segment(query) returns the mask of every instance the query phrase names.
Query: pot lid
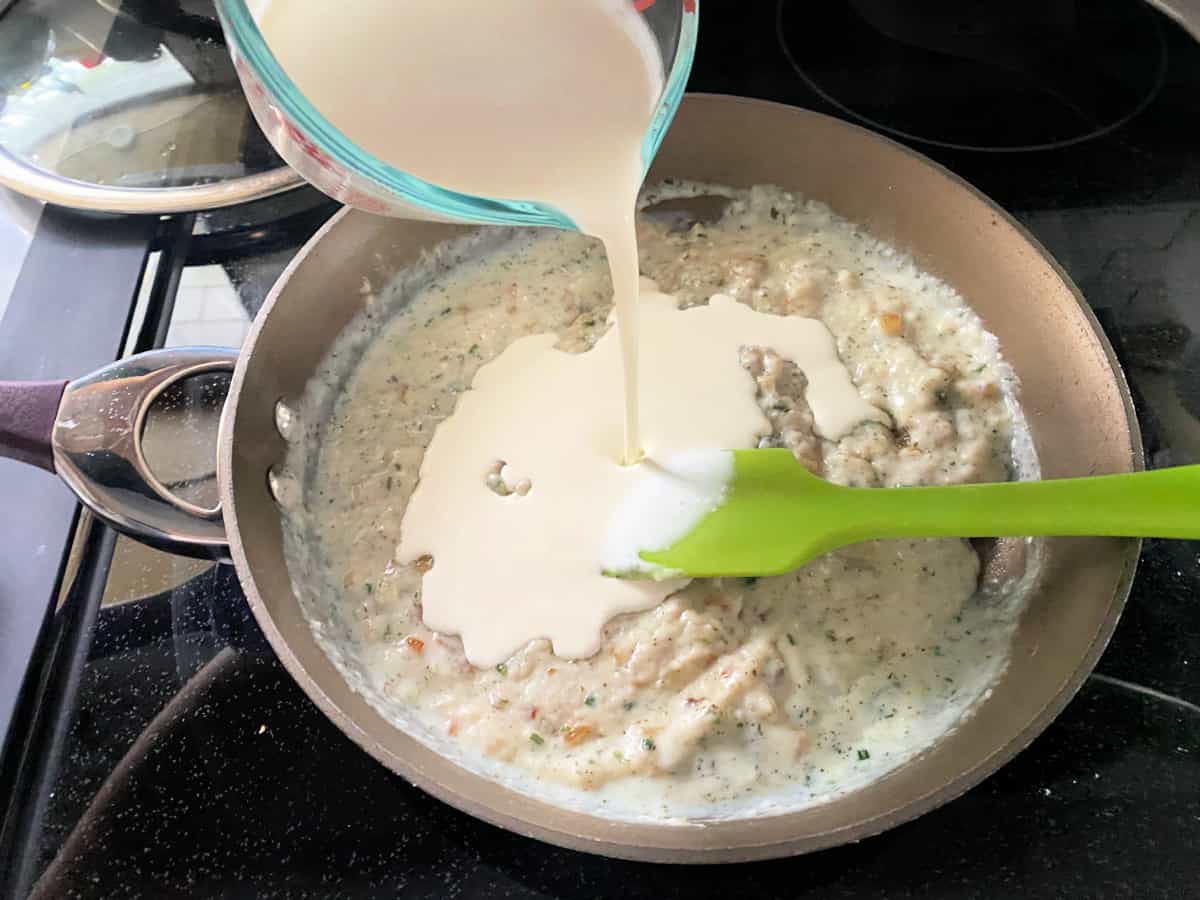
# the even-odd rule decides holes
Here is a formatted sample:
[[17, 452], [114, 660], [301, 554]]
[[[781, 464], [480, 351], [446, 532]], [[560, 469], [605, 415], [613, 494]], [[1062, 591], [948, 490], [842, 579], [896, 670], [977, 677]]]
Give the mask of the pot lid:
[[10, 5], [0, 0], [0, 185], [47, 202], [101, 212], [166, 214], [229, 206], [291, 189], [303, 181], [283, 163], [259, 130], [245, 102], [211, 0], [14, 0]]

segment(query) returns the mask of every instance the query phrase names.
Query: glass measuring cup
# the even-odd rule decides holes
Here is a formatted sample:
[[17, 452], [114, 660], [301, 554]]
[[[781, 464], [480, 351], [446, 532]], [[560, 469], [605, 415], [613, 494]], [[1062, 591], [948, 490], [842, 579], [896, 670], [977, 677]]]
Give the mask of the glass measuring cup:
[[[560, 211], [539, 202], [478, 197], [447, 190], [395, 168], [354, 145], [304, 98], [273, 56], [257, 26], [255, 14], [265, 7], [265, 0], [216, 0], [216, 7], [224, 29], [226, 41], [250, 107], [263, 132], [280, 156], [307, 181], [342, 203], [374, 213], [404, 218], [494, 224], [548, 226], [575, 229], [574, 223]], [[640, 151], [647, 170], [682, 98], [695, 51], [698, 14], [698, 0], [629, 0], [644, 18], [661, 53], [666, 82]]]

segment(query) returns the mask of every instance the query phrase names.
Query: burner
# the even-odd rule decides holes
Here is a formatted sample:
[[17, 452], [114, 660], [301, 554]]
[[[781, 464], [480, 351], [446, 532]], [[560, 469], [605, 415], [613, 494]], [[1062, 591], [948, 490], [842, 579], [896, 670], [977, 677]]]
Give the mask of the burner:
[[930, 0], [917, 4], [896, 0], [853, 0], [817, 3], [779, 0], [776, 31], [781, 48], [799, 77], [827, 102], [866, 125], [905, 139], [950, 148], [997, 152], [1031, 151], [1066, 146], [1106, 134], [1141, 113], [1164, 84], [1168, 52], [1159, 19], [1142, 0], [1011, 0], [1001, 5], [984, 0]]

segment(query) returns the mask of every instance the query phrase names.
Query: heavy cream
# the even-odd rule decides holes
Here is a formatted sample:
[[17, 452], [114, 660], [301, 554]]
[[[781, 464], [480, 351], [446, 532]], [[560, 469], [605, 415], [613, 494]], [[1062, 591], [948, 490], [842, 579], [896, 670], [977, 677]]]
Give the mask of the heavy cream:
[[281, 66], [311, 104], [354, 143], [386, 163], [439, 186], [474, 196], [545, 203], [564, 212], [585, 232], [604, 241], [611, 270], [622, 345], [625, 397], [619, 420], [625, 424], [621, 455], [635, 460], [639, 453], [637, 319], [634, 313], [638, 274], [634, 211], [643, 172], [641, 147], [663, 86], [663, 66], [652, 34], [629, 0], [497, 0], [485, 3], [467, 0], [267, 0], [257, 15], [260, 29]]
[[[470, 390], [460, 394], [453, 414], [439, 425], [421, 463], [419, 482], [404, 514], [398, 558], [405, 563], [429, 556], [432, 566], [422, 579], [423, 620], [433, 630], [461, 635], [467, 660], [478, 666], [497, 665], [534, 638], [549, 638], [557, 655], [581, 659], [599, 650], [601, 627], [618, 614], [650, 608], [685, 585], [683, 580], [631, 581], [600, 575], [610, 536], [606, 527], [626, 496], [647, 479], [658, 479], [674, 458], [701, 450], [751, 447], [772, 429], [738, 360], [743, 345], [769, 345], [806, 372], [806, 395], [819, 434], [836, 441], [863, 420], [887, 421], [886, 415], [860, 398], [827, 328], [819, 320], [757, 312], [727, 296], [715, 295], [708, 304], [683, 310], [646, 280], [638, 307], [644, 368], [639, 400], [644, 414], [644, 459], [635, 465], [620, 466], [620, 349], [611, 330], [587, 353], [571, 354], [555, 349], [556, 335], [540, 334], [518, 339], [476, 374]], [[680, 511], [663, 509], [659, 513], [672, 522]]]

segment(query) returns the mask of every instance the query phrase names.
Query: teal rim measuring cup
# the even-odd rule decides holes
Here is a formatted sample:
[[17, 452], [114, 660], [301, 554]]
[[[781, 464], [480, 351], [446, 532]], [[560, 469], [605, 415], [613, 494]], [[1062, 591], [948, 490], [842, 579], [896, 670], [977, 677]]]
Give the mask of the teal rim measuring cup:
[[[342, 203], [374, 213], [404, 218], [477, 223], [577, 228], [574, 222], [560, 210], [545, 204], [519, 199], [485, 198], [458, 193], [423, 180], [387, 164], [353, 144], [305, 99], [272, 55], [257, 26], [255, 15], [269, 0], [215, 0], [230, 53], [250, 107], [263, 133], [283, 159], [308, 182]], [[665, 85], [641, 148], [644, 168], [648, 169], [682, 98], [695, 52], [698, 22], [698, 0], [629, 0], [644, 18], [657, 43], [667, 75]]]

